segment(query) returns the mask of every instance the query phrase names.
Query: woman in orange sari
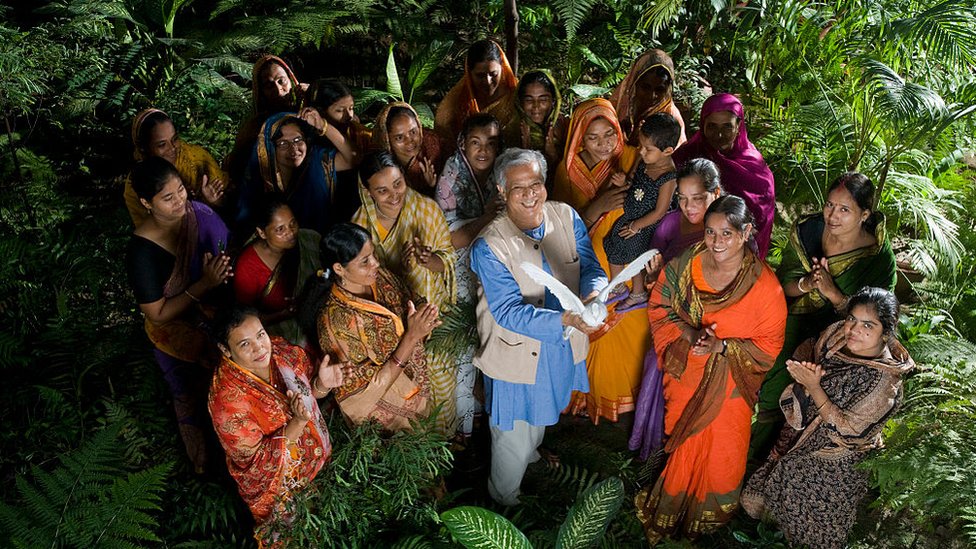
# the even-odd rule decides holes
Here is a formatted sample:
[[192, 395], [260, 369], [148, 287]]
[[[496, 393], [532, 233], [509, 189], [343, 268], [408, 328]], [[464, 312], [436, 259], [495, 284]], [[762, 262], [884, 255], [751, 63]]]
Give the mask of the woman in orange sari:
[[438, 106], [435, 117], [435, 130], [452, 148], [466, 118], [475, 113], [486, 113], [494, 115], [501, 123], [504, 134], [511, 123], [518, 124], [516, 105], [516, 89], [518, 81], [501, 47], [493, 40], [482, 40], [470, 45], [466, 56], [464, 76], [447, 94]]
[[[626, 195], [626, 176], [632, 169], [638, 156], [637, 149], [626, 145], [614, 110], [609, 101], [597, 98], [585, 101], [576, 107], [571, 122], [563, 159], [556, 169], [553, 199], [569, 203], [578, 211], [589, 229], [594, 251], [604, 270], [610, 268], [602, 241], [623, 211], [623, 201]], [[591, 342], [587, 359], [590, 393], [575, 393], [568, 410], [575, 414], [586, 413], [596, 423], [601, 417], [616, 422], [620, 414], [633, 411], [641, 378], [643, 359], [649, 347], [650, 330], [645, 317], [638, 309], [620, 314], [614, 312], [615, 304], [610, 304], [610, 314], [604, 327], [590, 336]]]
[[308, 485], [329, 459], [332, 449], [328, 431], [317, 402], [343, 381], [342, 368], [326, 359], [314, 367], [304, 350], [266, 332], [255, 309], [236, 306], [221, 313], [214, 323], [214, 334], [223, 357], [212, 382], [209, 398], [209, 408], [217, 435], [226, 452], [228, 469], [255, 519], [255, 537], [262, 547], [283, 545], [281, 523], [289, 523], [288, 502], [294, 493]]
[[336, 398], [345, 417], [354, 424], [373, 419], [390, 431], [409, 429], [411, 421], [426, 416], [430, 410], [431, 388], [423, 342], [433, 329], [440, 324], [438, 307], [430, 303], [415, 307], [405, 286], [393, 273], [380, 267], [369, 232], [351, 222], [336, 225], [324, 238], [322, 245], [322, 262], [327, 268], [320, 283], [328, 294], [317, 321], [320, 345], [323, 351], [351, 364], [350, 373], [336, 393]]
[[638, 515], [651, 546], [669, 535], [682, 534], [692, 537], [715, 530], [730, 520], [739, 504], [749, 442], [751, 416], [762, 380], [783, 345], [786, 314], [784, 293], [773, 271], [746, 245], [753, 231], [752, 216], [741, 197], [725, 196], [715, 200], [706, 212], [704, 240], [667, 264], [651, 293], [648, 310], [659, 367], [664, 371], [665, 423], [667, 465], [656, 483], [641, 490], [635, 500]]
[[425, 132], [413, 107], [404, 102], [394, 102], [386, 106], [377, 117], [374, 125], [372, 137], [374, 151], [386, 151], [393, 155], [404, 176], [409, 187], [429, 199], [434, 197], [438, 175], [445, 165], [444, 146], [436, 133], [429, 131]]
[[663, 112], [670, 114], [677, 120], [681, 127], [679, 146], [686, 141], [685, 125], [681, 113], [673, 101], [674, 63], [668, 54], [659, 49], [652, 49], [645, 52], [635, 60], [628, 74], [611, 95], [611, 100], [620, 118], [620, 125], [627, 138], [627, 143], [635, 147], [639, 146], [639, 130], [643, 121], [654, 113]]

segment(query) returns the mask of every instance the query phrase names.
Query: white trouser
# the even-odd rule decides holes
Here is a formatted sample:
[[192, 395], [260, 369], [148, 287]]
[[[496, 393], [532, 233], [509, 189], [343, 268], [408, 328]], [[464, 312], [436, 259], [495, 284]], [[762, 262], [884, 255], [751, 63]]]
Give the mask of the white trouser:
[[515, 420], [513, 430], [503, 431], [492, 425], [491, 430], [491, 469], [488, 485], [489, 494], [496, 501], [504, 505], [517, 505], [520, 491], [520, 485], [528, 464], [536, 461], [541, 457], [537, 450], [542, 442], [546, 426], [533, 426], [522, 420]]

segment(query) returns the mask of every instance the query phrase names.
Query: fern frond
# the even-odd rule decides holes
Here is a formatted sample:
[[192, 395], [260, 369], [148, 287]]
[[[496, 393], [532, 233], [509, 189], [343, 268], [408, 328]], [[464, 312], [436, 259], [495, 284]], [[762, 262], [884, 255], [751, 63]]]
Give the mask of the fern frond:
[[575, 40], [577, 31], [583, 21], [590, 11], [599, 0], [555, 0], [552, 5], [562, 21], [566, 34], [567, 41], [572, 42]]
[[436, 354], [441, 354], [445, 356], [458, 356], [478, 346], [479, 340], [477, 329], [476, 307], [473, 302], [465, 301], [459, 301], [440, 317], [442, 324], [433, 331], [427, 343], [427, 349]]

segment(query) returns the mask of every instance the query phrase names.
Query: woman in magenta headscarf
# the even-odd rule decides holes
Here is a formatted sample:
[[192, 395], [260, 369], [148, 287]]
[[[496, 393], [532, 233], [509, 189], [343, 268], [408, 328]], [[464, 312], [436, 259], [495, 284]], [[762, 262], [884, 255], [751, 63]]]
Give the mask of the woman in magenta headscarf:
[[706, 158], [714, 162], [719, 168], [723, 188], [730, 194], [742, 197], [754, 216], [756, 224], [755, 239], [760, 258], [765, 258], [769, 249], [775, 210], [775, 192], [773, 176], [761, 154], [749, 140], [744, 119], [744, 110], [741, 101], [731, 93], [714, 94], [706, 100], [702, 107], [699, 131], [673, 154], [674, 163], [679, 167], [692, 158]]

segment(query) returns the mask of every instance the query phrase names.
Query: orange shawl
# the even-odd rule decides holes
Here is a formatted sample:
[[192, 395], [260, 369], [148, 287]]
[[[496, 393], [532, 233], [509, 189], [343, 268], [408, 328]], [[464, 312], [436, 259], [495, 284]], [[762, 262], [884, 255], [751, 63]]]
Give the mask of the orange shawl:
[[[552, 199], [568, 203], [578, 210], [586, 206], [597, 194], [607, 182], [612, 174], [618, 171], [630, 171], [621, 167], [634, 153], [625, 154], [625, 144], [615, 110], [609, 101], [601, 98], [593, 98], [580, 103], [574, 111], [571, 119], [562, 161], [556, 171]], [[598, 163], [591, 169], [587, 167], [580, 154], [583, 149], [584, 136], [591, 123], [598, 118], [603, 118], [609, 121], [617, 132], [619, 137], [610, 159]]]
[[226, 453], [228, 470], [237, 483], [240, 493], [255, 518], [258, 539], [266, 537], [263, 526], [286, 513], [285, 503], [294, 492], [309, 484], [331, 456], [331, 444], [327, 428], [316, 401], [312, 398], [309, 378], [316, 373], [304, 350], [278, 337], [272, 337], [271, 380], [281, 382], [285, 388], [304, 394], [304, 401], [313, 419], [307, 423], [298, 441], [290, 446], [282, 431], [292, 415], [286, 396], [274, 387], [224, 356], [212, 382], [208, 402], [216, 433]]
[[435, 117], [435, 130], [449, 143], [453, 143], [462, 129], [463, 122], [472, 114], [483, 112], [493, 114], [499, 121], [502, 128], [506, 128], [516, 116], [516, 91], [518, 80], [509, 63], [503, 49], [496, 43], [501, 54], [500, 59], [501, 70], [499, 86], [503, 92], [493, 103], [486, 105], [479, 105], [475, 95], [470, 69], [465, 65], [465, 73], [461, 80], [453, 87], [439, 104]]

